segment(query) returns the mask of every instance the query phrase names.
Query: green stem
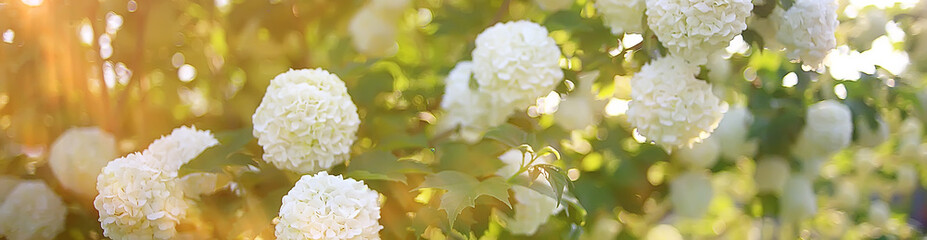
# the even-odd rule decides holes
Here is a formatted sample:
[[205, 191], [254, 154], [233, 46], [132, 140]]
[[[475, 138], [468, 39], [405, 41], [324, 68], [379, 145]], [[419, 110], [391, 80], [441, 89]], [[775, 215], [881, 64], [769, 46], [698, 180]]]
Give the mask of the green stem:
[[510, 183], [518, 176], [528, 170], [529, 167], [535, 162], [538, 157], [532, 153], [532, 159], [527, 163], [529, 164], [524, 164], [524, 158], [522, 158], [522, 164], [520, 167], [519, 171], [518, 171], [513, 175], [508, 178], [506, 182]]

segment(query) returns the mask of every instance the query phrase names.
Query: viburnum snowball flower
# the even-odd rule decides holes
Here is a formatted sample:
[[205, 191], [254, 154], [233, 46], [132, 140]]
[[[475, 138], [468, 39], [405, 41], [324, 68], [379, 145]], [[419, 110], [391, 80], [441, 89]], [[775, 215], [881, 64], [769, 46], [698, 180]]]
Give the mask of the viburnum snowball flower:
[[184, 198], [183, 188], [175, 172], [161, 170], [159, 165], [155, 163], [157, 159], [146, 154], [133, 153], [110, 162], [103, 169], [97, 180], [97, 188], [99, 194], [94, 201], [94, 207], [99, 211], [99, 220], [106, 236], [115, 239], [172, 239], [176, 233], [176, 226], [185, 216], [188, 205]]
[[683, 217], [690, 218], [698, 218], [705, 214], [712, 199], [713, 193], [710, 177], [706, 172], [699, 170], [695, 170], [686, 172], [672, 180], [670, 184], [670, 200], [676, 213]]
[[[543, 224], [548, 220], [549, 216], [559, 211], [557, 201], [532, 189], [521, 186], [513, 186], [514, 197], [516, 201], [513, 205], [514, 217], [509, 217], [504, 214], [496, 214], [504, 222], [507, 229], [514, 234], [527, 235], [533, 235], [539, 226]], [[517, 173], [521, 166], [527, 166], [531, 160], [531, 153], [523, 153], [518, 149], [510, 149], [498, 157], [505, 165], [501, 168], [497, 170], [496, 175], [507, 178]], [[550, 164], [553, 160], [549, 154], [538, 158], [530, 165], [545, 164]], [[548, 181], [540, 179], [535, 179], [535, 184], [544, 184], [549, 185]], [[527, 176], [527, 171], [520, 174]]]
[[806, 177], [810, 179], [814, 179], [820, 175], [821, 170], [825, 164], [830, 159], [825, 157], [818, 157], [816, 158], [805, 159], [799, 163], [801, 163], [801, 168], [799, 174]]
[[591, 71], [579, 75], [579, 86], [559, 104], [558, 109], [554, 114], [556, 123], [567, 130], [581, 130], [591, 125], [597, 124], [601, 119], [606, 102], [602, 101], [596, 99], [596, 93], [592, 90], [592, 86], [599, 75], [599, 71]]
[[649, 230], [646, 235], [646, 240], [682, 240], [684, 239], [680, 232], [674, 227], [670, 225], [666, 224], [661, 224]]
[[903, 159], [910, 160], [921, 158], [920, 147], [924, 131], [922, 122], [918, 119], [913, 117], [909, 117], [902, 122], [898, 130], [899, 138], [898, 155]]
[[896, 170], [896, 177], [897, 181], [896, 188], [900, 192], [905, 194], [909, 194], [917, 188], [919, 184], [916, 168], [908, 164], [904, 164], [899, 166]]
[[269, 85], [261, 103], [252, 117], [253, 125], [253, 133], [264, 150], [263, 158], [277, 167], [301, 173], [310, 173], [328, 169], [335, 165], [343, 163], [349, 156], [351, 146], [356, 139], [356, 135], [360, 122], [356, 106], [352, 101], [343, 82], [335, 75], [321, 69], [302, 69], [289, 71], [276, 76]]
[[576, 0], [535, 0], [536, 3], [543, 9], [547, 11], [557, 11], [569, 8], [575, 1]]
[[470, 83], [472, 75], [473, 66], [472, 62], [465, 61], [459, 63], [450, 72], [445, 80], [445, 92], [441, 104], [442, 109], [447, 113], [440, 124], [443, 130], [451, 129], [460, 126], [460, 137], [469, 142], [475, 142], [479, 140], [483, 133], [490, 128], [503, 124], [509, 116], [513, 113], [512, 108], [492, 104], [485, 94], [471, 87]]
[[198, 130], [194, 127], [183, 126], [173, 130], [170, 134], [152, 142], [144, 152], [146, 154], [154, 158], [162, 171], [177, 171], [182, 166], [195, 158], [208, 148], [215, 146], [219, 143], [210, 131], [206, 130]]
[[475, 41], [476, 46], [472, 53], [474, 76], [479, 86], [480, 91], [486, 93], [491, 103], [500, 106], [510, 107], [514, 109], [526, 107], [535, 102], [537, 98], [550, 93], [563, 77], [563, 73], [559, 66], [560, 50], [553, 39], [549, 37], [547, 29], [535, 23], [528, 21], [517, 21], [496, 24], [488, 28], [478, 35]]
[[378, 9], [372, 6], [364, 6], [354, 15], [349, 24], [348, 29], [352, 37], [352, 42], [354, 46], [359, 52], [369, 56], [378, 57], [389, 55], [394, 49], [396, 44], [397, 26], [396, 17], [390, 16], [390, 14], [384, 14], [384, 12], [393, 12]]
[[695, 64], [704, 64], [707, 60], [708, 55], [717, 50], [727, 47], [731, 40], [747, 28], [746, 19], [750, 15], [754, 4], [749, 0], [646, 0], [646, 7], [647, 20], [650, 27], [665, 47], [674, 55], [678, 55]]
[[856, 134], [856, 142], [862, 146], [867, 147], [875, 147], [886, 141], [888, 137], [889, 132], [888, 125], [880, 118], [877, 119], [877, 126], [870, 126], [870, 122], [863, 118], [856, 119], [856, 127], [854, 130]]
[[631, 125], [637, 128], [638, 132], [645, 137], [665, 147], [677, 147], [691, 144], [700, 140], [701, 135], [711, 133], [722, 118], [722, 114], [720, 110], [721, 100], [711, 92], [711, 86], [707, 82], [694, 78], [699, 71], [698, 66], [691, 64], [680, 58], [669, 55], [646, 64], [631, 80], [631, 100], [626, 114]]
[[742, 106], [736, 106], [729, 109], [724, 115], [718, 126], [714, 131], [709, 139], [714, 139], [719, 142], [721, 155], [727, 159], [733, 160], [743, 156], [751, 157], [756, 151], [758, 146], [756, 141], [747, 141], [750, 126], [751, 126], [755, 118], [748, 109]]
[[834, 100], [823, 100], [808, 107], [805, 124], [797, 141], [793, 147], [792, 152], [797, 156], [804, 159], [811, 159], [825, 157], [849, 146], [852, 138], [853, 129], [852, 116], [850, 109], [845, 105]]
[[836, 47], [835, 31], [839, 23], [837, 19], [837, 5], [835, 0], [796, 0], [790, 8], [784, 11], [778, 8], [773, 13], [771, 17], [776, 22], [778, 27], [776, 39], [787, 47], [790, 58], [803, 60], [804, 65], [818, 68], [827, 54]]
[[117, 158], [116, 142], [113, 136], [96, 127], [83, 127], [79, 128], [72, 128], [66, 131], [50, 146], [49, 165], [55, 176], [64, 188], [76, 193], [81, 197], [90, 198], [96, 195], [96, 179], [100, 172], [107, 162]]
[[283, 198], [275, 229], [275, 234], [278, 239], [379, 239], [378, 233], [383, 227], [377, 222], [380, 217], [379, 194], [366, 186], [363, 182], [330, 175], [326, 171], [313, 175], [304, 175]]
[[817, 212], [817, 205], [811, 181], [803, 176], [794, 176], [789, 178], [784, 186], [783, 193], [780, 198], [780, 216], [787, 221], [796, 221], [809, 218]]
[[596, 11], [601, 15], [604, 24], [611, 29], [612, 34], [631, 33], [643, 33], [643, 16], [645, 9], [645, 0], [596, 0], [595, 5]]
[[593, 222], [594, 224], [590, 231], [584, 231], [579, 239], [583, 240], [616, 239], [618, 235], [622, 229], [622, 223], [617, 220], [613, 215], [603, 214], [599, 214]]
[[782, 157], [776, 156], [767, 156], [758, 160], [756, 164], [756, 171], [754, 177], [756, 184], [757, 191], [761, 193], [778, 193], [782, 192], [784, 186], [791, 174], [791, 169], [788, 161]]
[[53, 239], [64, 230], [64, 226], [67, 210], [62, 200], [43, 182], [36, 180], [27, 180], [17, 185], [0, 206], [0, 236], [13, 240], [44, 239]]
[[690, 147], [683, 147], [673, 152], [673, 159], [685, 166], [691, 169], [703, 169], [712, 167], [717, 162], [719, 155], [719, 151], [721, 147], [719, 143], [713, 139], [710, 138], [694, 144]]
[[859, 202], [860, 198], [860, 193], [856, 183], [850, 181], [846, 179], [839, 181], [835, 181], [837, 185], [834, 198], [839, 200], [832, 202], [838, 207], [844, 210], [854, 210], [857, 206]]
[[879, 200], [874, 200], [870, 203], [870, 207], [868, 211], [868, 218], [869, 222], [877, 226], [883, 226], [887, 223], [890, 218], [891, 211], [889, 205], [883, 201]]
[[592, 96], [588, 94], [574, 94], [566, 97], [559, 105], [557, 112], [554, 113], [555, 118], [554, 119], [557, 124], [566, 130], [580, 130], [584, 129], [588, 126], [596, 124], [600, 121], [604, 106], [603, 102], [597, 100]]
[[546, 223], [549, 217], [559, 211], [557, 201], [548, 196], [526, 187], [516, 185], [512, 187], [514, 198], [517, 202], [513, 204], [514, 216], [510, 217], [504, 214], [496, 214], [505, 224], [505, 226], [512, 234], [533, 236], [537, 230], [542, 224]]
[[869, 174], [879, 167], [880, 164], [877, 160], [877, 156], [875, 152], [870, 148], [861, 148], [856, 151], [853, 161], [854, 171], [858, 174], [864, 176]]

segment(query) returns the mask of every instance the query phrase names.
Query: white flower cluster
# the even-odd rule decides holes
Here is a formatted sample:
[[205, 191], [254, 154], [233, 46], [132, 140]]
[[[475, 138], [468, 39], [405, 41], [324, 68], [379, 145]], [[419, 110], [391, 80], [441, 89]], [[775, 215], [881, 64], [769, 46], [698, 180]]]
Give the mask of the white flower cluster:
[[349, 24], [348, 29], [352, 36], [353, 43], [355, 47], [359, 52], [372, 57], [380, 57], [388, 55], [396, 51], [397, 24], [401, 17], [401, 13], [409, 4], [409, 0], [371, 0], [368, 4], [364, 6], [354, 15]]
[[178, 169], [185, 163], [190, 161], [207, 148], [219, 144], [210, 132], [188, 127], [182, 127], [176, 129], [169, 135], [155, 141], [143, 152], [132, 153], [124, 157], [109, 162], [103, 169], [97, 179], [97, 195], [93, 203], [99, 214], [99, 219], [105, 236], [116, 239], [172, 239], [177, 232], [176, 226], [185, 216], [189, 205], [185, 196], [182, 182], [178, 177]]
[[63, 231], [67, 210], [62, 200], [42, 181], [30, 180], [19, 183], [7, 196], [0, 207], [0, 236], [12, 240], [45, 239], [55, 239], [57, 235]]
[[93, 204], [99, 212], [101, 225], [105, 236], [116, 239], [144, 239], [148, 238], [171, 239], [176, 233], [175, 226], [184, 218], [188, 205], [184, 198], [183, 191], [176, 178], [176, 173], [165, 172], [149, 163], [159, 161], [147, 154], [133, 153], [109, 163], [103, 170], [98, 180], [98, 186], [99, 194]]
[[683, 217], [692, 218], [698, 218], [702, 216], [706, 213], [711, 201], [713, 197], [713, 193], [710, 175], [706, 172], [698, 170], [693, 170], [684, 173], [676, 177], [670, 184], [670, 201], [673, 206], [674, 212]]
[[378, 233], [383, 227], [377, 222], [380, 217], [379, 196], [377, 192], [370, 189], [362, 182], [351, 179], [345, 179], [340, 176], [332, 176], [323, 171], [315, 175], [304, 175], [282, 199], [282, 203], [275, 227], [275, 235], [279, 239], [379, 239]]
[[603, 23], [610, 28], [613, 34], [630, 33], [643, 33], [643, 16], [645, 9], [645, 0], [597, 0], [595, 3], [595, 8], [602, 17]]
[[[555, 214], [559, 211], [557, 201], [532, 189], [521, 186], [513, 186], [513, 191], [515, 199], [517, 203], [513, 204], [514, 216], [509, 217], [504, 214], [496, 214], [510, 232], [514, 234], [525, 235], [533, 235], [541, 225], [547, 222], [550, 215]], [[518, 149], [510, 149], [498, 157], [505, 165], [496, 172], [497, 175], [507, 178], [517, 173], [522, 166], [527, 166], [531, 160], [531, 154], [522, 152]], [[550, 164], [553, 160], [551, 155], [539, 156], [531, 165], [546, 164]], [[534, 184], [549, 184], [546, 180], [536, 179]], [[522, 175], [527, 175], [527, 172], [523, 172]]]
[[776, 39], [789, 49], [789, 57], [795, 59], [801, 59], [805, 65], [815, 68], [820, 67], [825, 56], [836, 47], [835, 31], [839, 23], [837, 19], [837, 3], [832, 0], [795, 0], [793, 5], [787, 10], [776, 9], [771, 17], [776, 22], [778, 27]]
[[709, 139], [714, 139], [721, 147], [720, 151], [722, 156], [730, 160], [734, 160], [742, 156], [752, 157], [758, 147], [757, 141], [747, 141], [750, 126], [753, 122], [753, 116], [747, 108], [742, 106], [736, 106], [728, 110], [724, 115], [718, 126], [714, 131]]
[[756, 161], [756, 171], [754, 175], [754, 180], [756, 184], [757, 191], [761, 193], [781, 193], [787, 180], [788, 180], [791, 174], [791, 170], [789, 162], [784, 158], [777, 156], [766, 156]]
[[678, 151], [674, 151], [672, 156], [674, 160], [687, 167], [690, 169], [702, 169], [709, 168], [715, 165], [720, 155], [721, 145], [715, 139], [709, 138], [698, 143], [694, 143], [691, 147], [681, 147]]
[[[462, 139], [472, 142], [478, 141], [485, 130], [503, 123], [517, 109], [526, 107], [539, 97], [551, 92], [564, 76], [559, 66], [560, 50], [545, 28], [535, 23], [526, 21], [517, 21], [497, 24], [487, 29], [476, 38], [476, 47], [472, 53], [473, 62], [459, 62], [446, 79], [446, 88], [441, 108], [447, 113], [442, 121], [442, 128], [449, 129], [460, 126]], [[471, 79], [475, 79], [475, 84], [471, 85]]]
[[516, 185], [512, 187], [514, 198], [518, 202], [512, 205], [514, 214], [511, 218], [504, 214], [497, 214], [500, 220], [504, 223], [507, 230], [513, 234], [530, 236], [535, 234], [538, 229], [542, 224], [546, 223], [551, 215], [555, 214], [559, 211], [556, 200], [546, 195], [540, 193], [532, 189], [522, 186]]
[[117, 157], [116, 143], [113, 136], [96, 127], [83, 127], [79, 128], [72, 128], [66, 131], [50, 146], [49, 165], [55, 176], [64, 188], [76, 193], [80, 196], [86, 198], [91, 198], [96, 195], [96, 179], [103, 167], [110, 161]]
[[356, 135], [360, 122], [356, 106], [352, 101], [343, 82], [335, 75], [321, 69], [299, 69], [286, 72], [276, 76], [270, 83], [262, 100], [252, 117], [253, 125], [253, 133], [264, 150], [263, 158], [277, 167], [301, 173], [311, 173], [330, 168], [335, 165], [342, 163], [349, 157], [350, 149], [356, 139]]
[[145, 151], [144, 154], [150, 155], [156, 162], [163, 171], [178, 171], [180, 167], [196, 157], [205, 150], [218, 144], [218, 140], [214, 138], [211, 132], [203, 130], [198, 130], [193, 127], [183, 126], [173, 130], [171, 134], [164, 136], [152, 142]]
[[749, 0], [647, 0], [646, 5], [647, 22], [654, 33], [668, 50], [673, 54], [682, 57], [695, 64], [702, 64], [706, 63], [708, 55], [727, 46], [733, 38], [747, 28], [746, 19], [751, 13], [754, 4]]
[[554, 114], [556, 123], [567, 130], [580, 130], [584, 129], [588, 126], [597, 124], [601, 119], [606, 102], [595, 99], [597, 94], [593, 91], [592, 86], [599, 75], [599, 71], [591, 71], [579, 75], [579, 86], [569, 95], [564, 98], [559, 104], [558, 109]]
[[632, 100], [626, 113], [629, 121], [638, 131], [641, 135], [665, 147], [677, 147], [685, 145], [690, 145], [700, 140], [702, 135], [711, 133], [720, 121], [722, 116], [720, 109], [721, 103], [720, 99], [712, 93], [711, 87], [707, 82], [696, 79], [695, 75], [699, 72], [698, 66], [689, 63], [681, 58], [670, 55], [662, 58], [657, 59], [642, 67], [640, 72], [631, 79]]
[[553, 39], [549, 37], [547, 29], [535, 23], [527, 21], [499, 23], [488, 28], [478, 35], [475, 42], [476, 46], [472, 53], [474, 76], [479, 86], [479, 90], [487, 94], [493, 104], [501, 106], [507, 106], [513, 109], [526, 107], [539, 97], [548, 94], [563, 79], [563, 73], [559, 66], [560, 50]]
[[794, 176], [789, 178], [784, 185], [783, 193], [780, 199], [780, 217], [786, 221], [797, 221], [811, 217], [817, 212], [817, 203], [811, 181], [803, 176]]
[[461, 138], [468, 142], [474, 142], [478, 141], [484, 131], [494, 126], [502, 124], [512, 112], [511, 108], [492, 104], [486, 95], [470, 85], [472, 77], [473, 67], [472, 62], [466, 61], [457, 64], [453, 70], [449, 73], [445, 81], [445, 92], [441, 104], [442, 109], [446, 112], [446, 117], [441, 123], [443, 129], [452, 129], [459, 126]]
[[888, 140], [889, 130], [888, 126], [886, 122], [880, 118], [876, 119], [877, 126], [871, 126], [868, 120], [862, 118], [856, 119], [856, 126], [854, 131], [857, 136], [856, 142], [865, 147], [875, 147]]
[[845, 105], [833, 100], [825, 100], [809, 106], [807, 110], [806, 121], [799, 137], [792, 150], [793, 154], [805, 160], [823, 158], [849, 146], [852, 139], [853, 128], [852, 117], [850, 109]]

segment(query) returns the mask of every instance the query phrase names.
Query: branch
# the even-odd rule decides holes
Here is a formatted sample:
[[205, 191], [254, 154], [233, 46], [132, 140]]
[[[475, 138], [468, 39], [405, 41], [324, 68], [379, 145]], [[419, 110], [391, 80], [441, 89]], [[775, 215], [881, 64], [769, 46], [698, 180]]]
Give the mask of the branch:
[[501, 5], [499, 9], [496, 13], [491, 24], [492, 25], [493, 25], [499, 22], [505, 14], [508, 11], [511, 0], [505, 0]]

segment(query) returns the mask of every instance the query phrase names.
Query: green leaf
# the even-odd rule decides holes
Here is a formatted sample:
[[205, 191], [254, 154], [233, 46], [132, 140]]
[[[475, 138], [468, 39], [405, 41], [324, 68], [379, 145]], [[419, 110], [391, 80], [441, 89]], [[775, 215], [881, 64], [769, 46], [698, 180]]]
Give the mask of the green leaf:
[[489, 130], [484, 136], [484, 138], [491, 139], [498, 141], [510, 147], [517, 147], [521, 145], [526, 142], [527, 137], [527, 133], [521, 129], [511, 124], [505, 124]]
[[428, 146], [428, 141], [427, 137], [423, 134], [410, 135], [402, 134], [391, 135], [385, 136], [378, 147], [379, 149], [390, 150], [402, 149], [415, 148], [423, 148]]
[[566, 213], [569, 220], [573, 223], [581, 226], [585, 224], [585, 220], [587, 215], [587, 211], [583, 206], [578, 203], [574, 201], [566, 201]]
[[401, 160], [397, 158], [390, 153], [385, 151], [372, 151], [361, 155], [351, 160], [347, 167], [345, 175], [353, 179], [366, 180], [381, 180], [396, 181], [406, 183], [407, 178], [404, 174], [415, 173], [429, 173], [431, 172], [426, 165], [418, 162], [407, 160]]
[[753, 11], [753, 13], [757, 16], [764, 18], [770, 15], [775, 8], [776, 6], [776, 2], [770, 1], [765, 1], [765, 3], [761, 5], [755, 5]]
[[757, 48], [758, 49], [763, 49], [765, 46], [765, 40], [755, 31], [751, 29], [747, 29], [741, 33], [742, 36], [744, 41], [748, 43], [749, 45]]
[[539, 164], [532, 167], [538, 168], [542, 170], [547, 180], [550, 184], [552, 190], [556, 196], [554, 199], [558, 201], [558, 207], [562, 201], [562, 197], [563, 193], [565, 187], [569, 186], [571, 183], [565, 171], [556, 166], [548, 164]]
[[794, 5], [794, 0], [780, 0], [779, 3], [783, 10], [787, 10], [792, 7], [793, 3]]
[[497, 170], [505, 165], [498, 159], [498, 155], [509, 148], [494, 143], [488, 142], [482, 142], [472, 146], [463, 143], [455, 142], [447, 142], [436, 147], [435, 151], [435, 155], [439, 162], [435, 167], [435, 171], [450, 170], [463, 172], [469, 175], [478, 177], [494, 175]]
[[514, 185], [518, 185], [526, 187], [544, 195], [556, 200], [558, 197], [556, 192], [554, 192], [553, 188], [545, 184], [539, 184], [535, 181], [541, 172], [538, 168], [532, 168], [528, 170], [529, 176], [521, 175], [515, 177], [510, 183]]
[[251, 156], [240, 152], [246, 144], [253, 139], [251, 127], [241, 129], [216, 133], [215, 136], [219, 142], [218, 145], [207, 149], [197, 157], [183, 165], [180, 170], [180, 174], [184, 175], [195, 172], [217, 172], [226, 166], [237, 165], [247, 165], [253, 163]]
[[443, 171], [438, 173], [426, 176], [424, 182], [414, 190], [425, 188], [434, 188], [446, 190], [441, 199], [441, 204], [439, 208], [447, 213], [448, 220], [452, 226], [460, 212], [467, 207], [474, 207], [474, 201], [480, 196], [485, 195], [496, 198], [510, 207], [509, 196], [508, 192], [509, 186], [501, 177], [494, 176], [481, 181], [473, 177], [457, 171]]

